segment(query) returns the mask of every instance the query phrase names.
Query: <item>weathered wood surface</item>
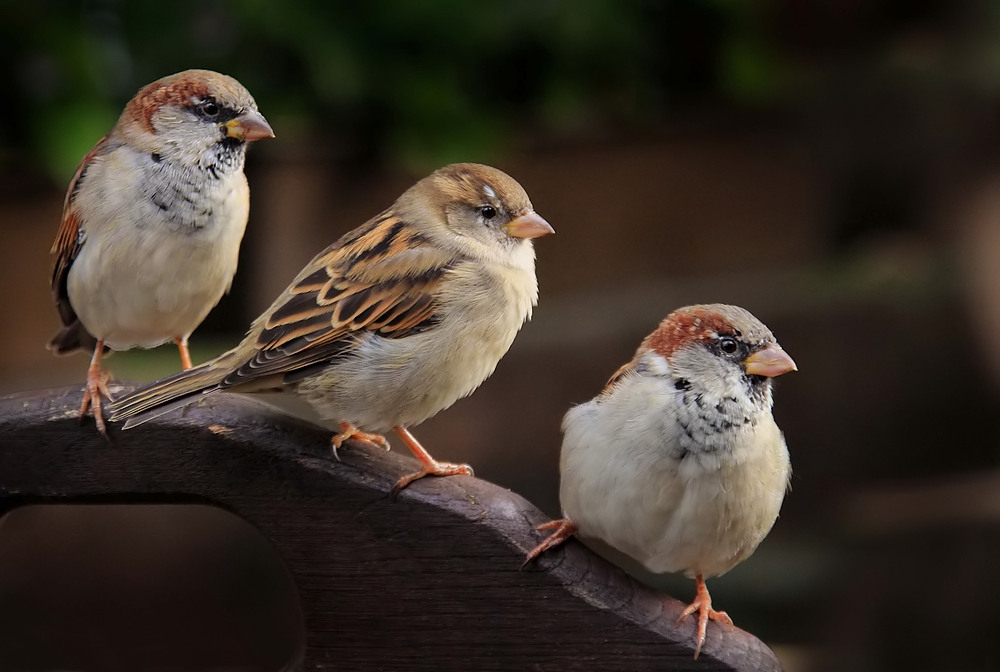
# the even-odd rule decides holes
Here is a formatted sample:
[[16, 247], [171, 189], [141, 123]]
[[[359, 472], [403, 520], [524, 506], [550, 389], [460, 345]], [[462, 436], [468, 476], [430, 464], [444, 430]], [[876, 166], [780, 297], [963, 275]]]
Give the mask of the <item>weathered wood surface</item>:
[[700, 660], [693, 660], [693, 620], [674, 626], [683, 604], [643, 586], [574, 540], [521, 572], [523, 554], [540, 539], [531, 528], [547, 518], [521, 496], [474, 478], [421, 479], [395, 498], [388, 495], [395, 478], [414, 469], [414, 461], [400, 454], [353, 447], [343, 451], [340, 464], [330, 457], [329, 432], [290, 417], [254, 399], [224, 395], [125, 432], [114, 425], [110, 447], [92, 426], [77, 423], [78, 387], [26, 393], [0, 398], [0, 513], [28, 502], [207, 502], [229, 509], [253, 524], [274, 543], [295, 581], [303, 611], [307, 644], [290, 670], [781, 670], [772, 651], [746, 632], [711, 622]]

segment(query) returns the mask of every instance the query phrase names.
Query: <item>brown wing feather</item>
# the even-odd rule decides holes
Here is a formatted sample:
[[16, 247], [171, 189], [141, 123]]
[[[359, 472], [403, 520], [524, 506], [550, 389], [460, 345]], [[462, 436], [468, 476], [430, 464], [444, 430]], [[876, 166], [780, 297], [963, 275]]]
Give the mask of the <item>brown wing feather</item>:
[[434, 323], [437, 306], [435, 296], [444, 277], [455, 261], [454, 257], [437, 248], [387, 211], [355, 231], [350, 232], [314, 259], [262, 318], [255, 322], [256, 346], [251, 357], [227, 376], [219, 386], [231, 387], [276, 374], [291, 374], [289, 381], [300, 378], [293, 373], [320, 364], [324, 365], [343, 356], [361, 334], [373, 332], [385, 338], [399, 338], [423, 331]]
[[89, 167], [95, 157], [105, 152], [107, 145], [107, 136], [104, 136], [80, 162], [70, 182], [65, 199], [61, 223], [50, 252], [54, 256], [51, 275], [51, 287], [53, 298], [64, 327], [53, 338], [49, 346], [61, 353], [70, 352], [81, 347], [93, 347], [97, 340], [88, 333], [78, 321], [77, 316], [69, 301], [67, 282], [69, 271], [84, 242], [81, 226], [82, 220], [79, 210], [75, 207], [75, 199]]
[[611, 393], [615, 387], [623, 378], [631, 373], [635, 368], [635, 361], [633, 360], [621, 366], [612, 375], [602, 390], [601, 395], [607, 395]]

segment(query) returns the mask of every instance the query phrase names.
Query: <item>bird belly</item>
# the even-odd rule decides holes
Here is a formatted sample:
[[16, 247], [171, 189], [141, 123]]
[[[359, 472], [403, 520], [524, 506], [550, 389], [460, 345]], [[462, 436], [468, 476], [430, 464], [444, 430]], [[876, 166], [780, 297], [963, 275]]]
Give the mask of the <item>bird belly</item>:
[[[756, 429], [765, 435], [739, 437], [729, 454], [707, 462], [692, 454], [672, 453], [670, 448], [677, 443], [674, 417], [668, 412], [657, 412], [649, 407], [660, 392], [652, 388], [656, 381], [636, 381], [632, 390], [620, 391], [599, 403], [593, 401], [570, 410], [567, 421], [562, 457], [561, 503], [565, 514], [578, 525], [582, 537], [595, 537], [633, 558], [655, 573], [683, 571], [689, 575], [715, 576], [726, 572], [755, 549], [776, 520], [787, 484], [789, 469], [787, 451], [775, 423], [762, 421]], [[638, 416], [628, 409], [645, 408]], [[637, 399], [645, 399], [645, 407], [638, 404]]]
[[[494, 370], [529, 315], [536, 294], [533, 271], [516, 287], [482, 281], [468, 282], [459, 274], [449, 286], [452, 296], [440, 302], [448, 309], [442, 309], [440, 322], [426, 331], [397, 339], [364, 334], [352, 354], [299, 384], [298, 390], [326, 419], [351, 422], [367, 431], [384, 432], [394, 427], [418, 424], [473, 392]], [[482, 314], [485, 309], [493, 314], [486, 319]]]
[[[114, 231], [87, 241], [70, 270], [68, 280], [69, 299], [86, 330], [117, 351], [137, 347], [153, 347], [174, 338], [187, 338], [228, 289], [236, 267], [238, 246], [243, 230], [241, 225], [234, 243], [231, 232], [220, 227], [219, 236], [204, 238], [178, 232], [156, 231], [126, 238], [114, 235]], [[189, 240], [176, 240], [180, 236], [189, 236]]]
[[684, 494], [672, 512], [652, 511], [654, 518], [664, 522], [660, 530], [649, 529], [644, 548], [643, 564], [653, 572], [670, 572], [683, 571], [689, 576], [701, 575], [708, 577], [722, 575], [752, 553], [770, 530], [776, 520], [787, 482], [786, 478], [776, 478], [770, 484], [758, 478], [761, 469], [755, 465], [742, 465], [738, 468], [725, 468], [711, 472], [703, 472], [684, 481]]
[[239, 248], [248, 218], [248, 185], [241, 171], [204, 184], [195, 166], [157, 164], [162, 170], [149, 169], [146, 155], [123, 145], [92, 165], [73, 200], [80, 215], [83, 243], [66, 279], [70, 303], [86, 330], [115, 350], [156, 346], [170, 339], [189, 336], [226, 291], [236, 270]]

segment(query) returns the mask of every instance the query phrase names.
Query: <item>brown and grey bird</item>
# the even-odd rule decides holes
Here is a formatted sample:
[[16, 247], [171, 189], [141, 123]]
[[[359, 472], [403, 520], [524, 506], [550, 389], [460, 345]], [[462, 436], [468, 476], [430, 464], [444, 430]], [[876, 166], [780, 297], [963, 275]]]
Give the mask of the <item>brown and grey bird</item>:
[[107, 435], [101, 408], [102, 396], [110, 398], [100, 360], [107, 349], [151, 348], [171, 340], [178, 345], [183, 368], [191, 368], [188, 338], [231, 285], [249, 212], [249, 189], [243, 169], [247, 143], [274, 135], [250, 94], [236, 79], [211, 71], [188, 70], [161, 79], [142, 88], [128, 103], [112, 130], [84, 157], [70, 183], [65, 200], [61, 225], [51, 251], [54, 256], [51, 287], [63, 326], [48, 345], [59, 355], [82, 350], [92, 351], [80, 414], [81, 420], [92, 405], [96, 426]]
[[654, 573], [683, 572], [696, 581], [696, 599], [683, 611], [679, 621], [697, 612], [695, 658], [703, 647], [708, 619], [732, 623], [727, 614], [714, 610], [704, 579], [724, 574], [755, 550], [776, 521], [788, 483], [791, 467], [785, 441], [772, 416], [772, 378], [797, 369], [793, 361], [778, 344], [769, 329], [746, 310], [732, 305], [694, 305], [674, 311], [643, 341], [632, 360], [617, 371], [599, 396], [570, 410], [564, 418], [561, 463], [560, 500], [565, 518], [540, 526], [553, 534], [528, 554], [527, 562], [573, 535], [600, 540], [637, 561]]
[[387, 210], [345, 235], [313, 259], [254, 323], [241, 343], [219, 357], [150, 385], [114, 402], [112, 420], [128, 420], [125, 429], [218, 392], [290, 391], [302, 396], [326, 419], [338, 422], [341, 431], [332, 438], [334, 452], [348, 438], [387, 448], [383, 434], [393, 428], [421, 462], [421, 470], [398, 480], [397, 489], [424, 475], [472, 474], [468, 465], [435, 462], [406, 428], [424, 421], [475, 390], [491, 374], [538, 301], [532, 238], [553, 233], [551, 226], [535, 212], [526, 193], [516, 181], [498, 169], [476, 164], [454, 164], [440, 169], [411, 187]]

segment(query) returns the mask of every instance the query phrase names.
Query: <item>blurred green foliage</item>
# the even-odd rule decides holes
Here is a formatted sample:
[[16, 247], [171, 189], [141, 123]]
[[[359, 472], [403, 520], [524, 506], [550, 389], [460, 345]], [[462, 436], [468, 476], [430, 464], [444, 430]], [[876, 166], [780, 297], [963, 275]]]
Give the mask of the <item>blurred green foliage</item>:
[[39, 168], [60, 182], [68, 178], [78, 160], [112, 124], [123, 105], [140, 86], [164, 75], [194, 66], [220, 70], [238, 78], [252, 91], [281, 138], [332, 147], [338, 156], [361, 162], [388, 162], [423, 168], [470, 155], [493, 156], [528, 134], [542, 131], [563, 138], [605, 127], [643, 125], [689, 97], [719, 94], [753, 102], [774, 94], [775, 58], [755, 36], [754, 5], [718, 0], [622, 0], [617, 2], [537, 0], [331, 2], [327, 0], [176, 0], [170, 3], [128, 2], [124, 0], [6, 0], [0, 3], [0, 50], [2, 86], [17, 104], [1, 108], [0, 139], [4, 160], [20, 153], [35, 157]]
[[0, 168], [23, 170], [25, 156], [50, 177], [64, 183], [80, 158], [111, 125], [124, 104], [142, 84], [191, 66], [215, 69], [237, 77], [251, 90], [282, 141], [280, 152], [290, 147], [321, 148], [339, 162], [401, 165], [417, 171], [471, 155], [489, 160], [530, 137], [563, 140], [655, 125], [680, 109], [763, 108], [806, 102], [822, 107], [879, 91], [896, 88], [908, 95], [916, 81], [929, 99], [953, 99], [956, 86], [963, 95], [995, 97], [998, 88], [1000, 5], [994, 0], [849, 3], [715, 0], [383, 0], [371, 3], [336, 0], [175, 0], [169, 4], [121, 0], [0, 0], [0, 85], [11, 103], [0, 107]]

